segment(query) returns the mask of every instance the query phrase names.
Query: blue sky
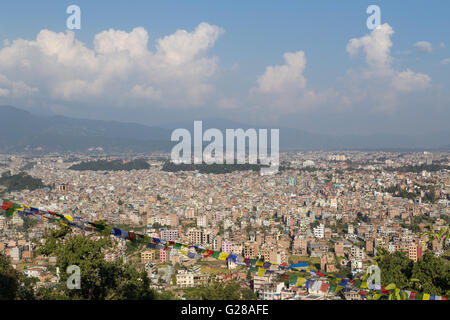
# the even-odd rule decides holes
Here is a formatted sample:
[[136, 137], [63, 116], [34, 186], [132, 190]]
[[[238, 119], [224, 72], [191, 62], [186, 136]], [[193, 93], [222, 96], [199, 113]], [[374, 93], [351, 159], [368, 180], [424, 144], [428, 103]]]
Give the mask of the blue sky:
[[[94, 37], [106, 30], [113, 29], [131, 33], [135, 27], [142, 27], [148, 34], [148, 51], [156, 53], [158, 40], [182, 30], [192, 34], [202, 22], [212, 26], [210, 44], [196, 53], [192, 65], [182, 66], [190, 74], [174, 79], [165, 74], [163, 83], [156, 81], [159, 72], [174, 74], [169, 70], [149, 69], [146, 75], [130, 72], [117, 76], [126, 88], [151, 88], [152, 98], [133, 102], [131, 106], [111, 106], [111, 102], [102, 98], [122, 89], [107, 81], [90, 98], [83, 95], [83, 99], [65, 92], [59, 95], [50, 89], [54, 82], [42, 87], [42, 79], [75, 80], [93, 84], [96, 80], [93, 74], [82, 74], [76, 79], [51, 75], [32, 67], [18, 75], [5, 57], [3, 67], [0, 52], [0, 75], [4, 75], [3, 94], [0, 80], [0, 104], [11, 104], [36, 112], [48, 112], [80, 117], [129, 120], [154, 125], [184, 119], [193, 119], [201, 116], [230, 118], [248, 123], [299, 126], [311, 131], [337, 133], [358, 132], [362, 127], [371, 132], [391, 131], [410, 133], [415, 131], [412, 124], [424, 131], [443, 130], [450, 119], [450, 59], [450, 3], [446, 1], [365, 1], [357, 0], [335, 1], [60, 1], [19, 1], [3, 2], [0, 9], [0, 41], [4, 41], [2, 50], [11, 46], [13, 41], [20, 38], [33, 42], [42, 30], [46, 29], [54, 33], [66, 33], [66, 7], [74, 3], [82, 8], [81, 30], [75, 30], [74, 37], [94, 52]], [[372, 32], [366, 28], [366, 7], [375, 3], [381, 7], [381, 23], [390, 25], [385, 31], [391, 35], [381, 41], [391, 41], [388, 51], [389, 67], [383, 75], [368, 76], [367, 43], [354, 48], [354, 53], [350, 54], [347, 47], [351, 39], [359, 39]], [[277, 74], [285, 69], [275, 70], [271, 77], [294, 77], [294, 81], [306, 81], [303, 85], [285, 82], [275, 88], [271, 86], [267, 67], [284, 66], [295, 69], [290, 75]], [[407, 76], [413, 77], [399, 84], [399, 92], [388, 92], [389, 97], [378, 101], [376, 97], [387, 91], [379, 85], [389, 80], [396, 84]], [[15, 68], [26, 60], [33, 64], [44, 64], [31, 49], [28, 54], [14, 60]], [[283, 55], [302, 51], [305, 56], [294, 66], [287, 64]], [[12, 94], [14, 84], [23, 83], [31, 93], [26, 98]], [[431, 49], [420, 53], [414, 45], [419, 42], [427, 42]], [[171, 91], [167, 86], [182, 88], [176, 92], [177, 98], [169, 97]], [[191, 95], [194, 90], [194, 97], [182, 107], [183, 95]], [[61, 67], [51, 65], [46, 70], [61, 74]], [[126, 83], [132, 78], [143, 78], [142, 82]], [[369, 126], [362, 123], [370, 119], [378, 120]], [[183, 83], [183, 78], [192, 83], [198, 81], [199, 86]], [[191, 70], [204, 69], [203, 75]], [[126, 66], [127, 70], [135, 70], [136, 66]], [[368, 92], [360, 97], [354, 97], [360, 92]], [[203, 60], [208, 59], [207, 65], [199, 65]], [[411, 74], [401, 73], [411, 69]], [[359, 88], [351, 88], [356, 82]]]

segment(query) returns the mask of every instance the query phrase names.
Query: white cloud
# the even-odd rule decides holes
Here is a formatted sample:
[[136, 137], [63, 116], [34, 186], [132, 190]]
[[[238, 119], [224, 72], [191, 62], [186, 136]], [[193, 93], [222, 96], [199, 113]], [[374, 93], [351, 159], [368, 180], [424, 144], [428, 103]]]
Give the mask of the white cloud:
[[5, 75], [0, 74], [0, 97], [21, 98], [28, 97], [35, 93], [39, 91], [37, 88], [32, 88], [28, 86], [22, 81], [13, 81], [9, 80]]
[[194, 31], [178, 30], [173, 34], [156, 40], [156, 51], [148, 50], [149, 34], [144, 28], [138, 27], [129, 32], [112, 29], [95, 34], [92, 50], [76, 39], [74, 32], [58, 33], [47, 30], [40, 31], [35, 40], [18, 39], [7, 43], [0, 51], [0, 73], [9, 86], [16, 86], [16, 91], [0, 83], [1, 92], [0, 96], [5, 97], [15, 94], [35, 94], [35, 98], [41, 98], [49, 105], [57, 104], [61, 101], [73, 103], [86, 103], [117, 107], [128, 107], [131, 98], [132, 105], [148, 106], [147, 102], [158, 102], [162, 106], [171, 107], [200, 106], [215, 89], [210, 78], [215, 74], [218, 61], [217, 57], [208, 57], [207, 52], [223, 32], [222, 28], [206, 23], [200, 23]]
[[396, 72], [395, 76], [392, 78], [392, 82], [393, 87], [399, 91], [404, 92], [408, 92], [416, 90], [420, 90], [426, 88], [430, 85], [431, 79], [428, 75], [420, 73], [415, 73], [409, 69], [405, 71], [401, 72]]
[[419, 41], [414, 44], [414, 48], [415, 47], [417, 52], [422, 53], [431, 53], [433, 50], [432, 45], [430, 42], [424, 41]]
[[361, 70], [348, 72], [348, 76], [352, 79], [353, 88], [357, 88], [350, 97], [351, 100], [358, 100], [357, 96], [364, 96], [364, 103], [367, 105], [373, 105], [372, 109], [383, 110], [391, 110], [397, 107], [401, 94], [409, 93], [427, 88], [431, 85], [431, 79], [428, 75], [421, 73], [416, 73], [409, 69], [403, 71], [399, 71], [394, 68], [392, 58], [390, 53], [392, 45], [391, 37], [394, 33], [393, 29], [386, 22], [370, 34], [362, 37], [350, 40], [347, 46], [347, 52], [352, 56], [356, 55], [360, 50], [364, 50], [367, 67]]
[[363, 49], [366, 55], [366, 63], [372, 68], [381, 70], [388, 69], [391, 63], [392, 59], [389, 53], [392, 46], [391, 36], [394, 32], [392, 28], [386, 23], [374, 30], [373, 30], [371, 34], [358, 38], [351, 39], [347, 45], [346, 50], [352, 56], [356, 55], [360, 49]]
[[344, 76], [337, 79], [334, 87], [328, 89], [314, 90], [306, 88], [307, 80], [304, 75], [306, 60], [304, 52], [286, 53], [284, 56], [285, 64], [267, 67], [264, 74], [257, 79], [257, 86], [250, 91], [253, 104], [271, 110], [276, 110], [277, 114], [296, 112], [301, 110], [350, 112], [354, 108], [366, 108], [367, 112], [388, 111], [394, 110], [401, 102], [402, 95], [424, 89], [430, 86], [432, 80], [428, 75], [421, 73], [416, 73], [409, 69], [397, 71], [393, 65], [393, 59], [391, 55], [392, 42], [391, 38], [395, 31], [386, 23], [364, 36], [352, 39], [347, 44], [346, 49], [350, 56], [356, 56], [360, 51], [364, 53], [366, 65], [358, 70], [348, 70]]
[[277, 93], [277, 94], [282, 93], [290, 92], [305, 88], [306, 84], [306, 80], [303, 74], [306, 64], [306, 59], [303, 51], [299, 51], [294, 53], [285, 53], [284, 56], [285, 64], [283, 65], [271, 66], [267, 67], [265, 73], [258, 78], [258, 86], [255, 90], [262, 93], [268, 94]]
[[327, 95], [323, 93], [319, 93], [307, 88], [307, 81], [303, 74], [306, 66], [306, 57], [303, 51], [289, 52], [283, 55], [285, 63], [282, 65], [268, 66], [263, 74], [257, 80], [258, 85], [250, 90], [250, 98], [253, 105], [260, 105], [258, 108], [265, 107], [279, 114], [293, 112], [308, 109], [324, 101]]
[[144, 87], [140, 85], [135, 85], [131, 91], [132, 95], [136, 96], [137, 97], [141, 97], [145, 99], [156, 100], [160, 100], [161, 98], [161, 91], [157, 90], [152, 87]]
[[450, 64], [450, 58], [446, 58], [442, 60], [441, 59], [441, 64], [445, 65]]

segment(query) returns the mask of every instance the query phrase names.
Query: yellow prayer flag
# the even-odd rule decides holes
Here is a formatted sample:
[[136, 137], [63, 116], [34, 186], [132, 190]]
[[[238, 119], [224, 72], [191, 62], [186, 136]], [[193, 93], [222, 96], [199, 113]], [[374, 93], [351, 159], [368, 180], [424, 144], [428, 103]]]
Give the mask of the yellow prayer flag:
[[430, 294], [424, 293], [423, 296], [422, 300], [429, 300], [430, 298]]
[[229, 254], [224, 252], [221, 252], [218, 259], [223, 261], [227, 261], [225, 260], [227, 259]]
[[64, 216], [69, 222], [73, 222], [73, 217], [69, 215], [64, 215]]
[[367, 289], [368, 287], [367, 286], [367, 282], [365, 281], [361, 283], [361, 287], [359, 288], [363, 289]]
[[338, 285], [336, 289], [336, 293], [339, 292], [339, 291], [345, 289], [343, 288], [345, 287], [341, 286]]
[[262, 267], [264, 265], [263, 261], [259, 260], [256, 262], [256, 266], [258, 267]]
[[296, 286], [298, 287], [302, 287], [306, 281], [306, 278], [299, 277], [297, 280]]
[[266, 272], [266, 270], [262, 268], [259, 268], [257, 276], [258, 275], [260, 277], [264, 276]]

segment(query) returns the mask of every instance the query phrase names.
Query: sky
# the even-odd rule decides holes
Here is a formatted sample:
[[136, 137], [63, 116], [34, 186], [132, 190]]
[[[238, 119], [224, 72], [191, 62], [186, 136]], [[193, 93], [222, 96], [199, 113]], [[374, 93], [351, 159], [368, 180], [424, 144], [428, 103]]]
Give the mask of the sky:
[[[160, 126], [175, 122], [199, 120], [210, 118], [228, 119], [260, 127], [269, 126], [297, 128], [316, 133], [339, 134], [361, 134], [384, 133], [416, 134], [449, 131], [450, 111], [450, 4], [447, 0], [413, 1], [352, 0], [292, 1], [175, 1], [171, 0], [157, 1], [64, 1], [60, 0], [32, 1], [17, 0], [0, 3], [0, 105], [12, 105], [39, 114], [56, 114], [82, 118], [125, 121]], [[367, 28], [367, 7], [378, 4], [381, 14], [381, 24], [375, 31]], [[66, 22], [70, 15], [66, 11], [69, 5], [78, 5], [81, 11], [80, 29], [68, 30]]]

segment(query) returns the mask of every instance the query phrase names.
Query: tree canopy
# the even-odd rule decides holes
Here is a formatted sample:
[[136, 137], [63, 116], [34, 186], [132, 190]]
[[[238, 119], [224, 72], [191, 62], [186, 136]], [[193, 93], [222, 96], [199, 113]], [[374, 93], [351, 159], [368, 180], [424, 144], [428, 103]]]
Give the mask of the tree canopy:
[[[53, 233], [46, 236], [46, 244], [40, 249], [40, 253], [47, 255], [53, 255], [57, 257], [57, 266], [60, 271], [60, 281], [57, 287], [59, 298], [99, 300], [144, 299], [155, 299], [155, 293], [150, 287], [150, 282], [145, 272], [138, 272], [134, 266], [124, 263], [122, 259], [112, 262], [105, 261], [104, 256], [104, 249], [110, 248], [112, 244], [110, 238], [106, 237], [101, 237], [98, 239], [90, 239], [84, 236], [76, 235], [65, 235], [65, 242], [59, 241], [60, 235]], [[81, 275], [81, 290], [67, 288], [67, 280], [70, 275], [65, 272], [70, 265], [77, 265], [80, 269]]]

